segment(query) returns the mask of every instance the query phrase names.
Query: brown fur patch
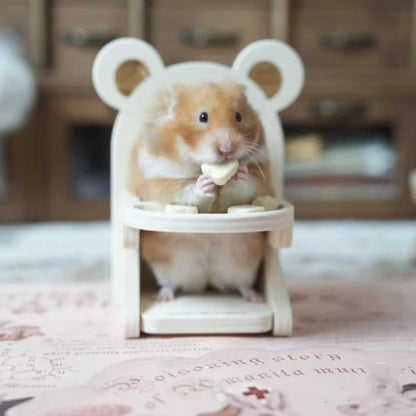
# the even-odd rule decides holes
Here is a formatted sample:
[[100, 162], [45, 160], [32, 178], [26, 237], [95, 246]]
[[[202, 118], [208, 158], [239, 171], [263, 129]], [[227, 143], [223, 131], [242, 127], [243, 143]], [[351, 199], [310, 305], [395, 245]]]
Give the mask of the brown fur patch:
[[274, 192], [271, 184], [270, 167], [270, 162], [260, 162], [257, 164], [253, 163], [248, 165], [249, 173], [257, 178], [259, 184], [258, 195], [273, 195]]
[[167, 234], [147, 231], [142, 231], [141, 235], [142, 239], [141, 246], [141, 253], [143, 258], [150, 263], [169, 263], [171, 259], [168, 250], [164, 247], [165, 237], [169, 238]]
[[141, 170], [138, 157], [143, 145], [139, 139], [135, 144], [132, 150], [130, 159], [128, 179], [128, 183], [127, 188], [130, 193], [139, 197], [144, 200], [149, 201], [161, 202], [166, 204], [172, 202], [173, 195], [182, 190], [186, 186], [194, 182], [195, 178], [185, 179], [163, 178], [145, 178]]

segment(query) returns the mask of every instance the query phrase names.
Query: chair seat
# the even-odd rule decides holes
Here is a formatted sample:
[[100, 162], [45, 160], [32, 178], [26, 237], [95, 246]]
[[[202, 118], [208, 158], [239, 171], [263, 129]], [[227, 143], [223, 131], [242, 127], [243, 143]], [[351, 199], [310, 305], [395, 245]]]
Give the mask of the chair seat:
[[201, 294], [186, 294], [177, 296], [172, 302], [160, 302], [153, 300], [151, 294], [143, 294], [141, 302], [141, 329], [144, 333], [153, 334], [210, 334], [241, 333], [264, 333], [272, 330], [273, 318], [272, 308], [266, 303], [250, 303], [244, 300], [241, 296], [215, 293], [210, 292]]

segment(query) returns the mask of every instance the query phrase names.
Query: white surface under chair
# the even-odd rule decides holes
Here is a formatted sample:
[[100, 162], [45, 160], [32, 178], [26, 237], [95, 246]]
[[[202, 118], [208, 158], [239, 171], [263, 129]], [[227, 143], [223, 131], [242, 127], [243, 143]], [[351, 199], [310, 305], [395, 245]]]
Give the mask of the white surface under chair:
[[[292, 328], [292, 316], [290, 302], [279, 261], [279, 248], [291, 246], [293, 219], [293, 207], [283, 199], [283, 134], [280, 121], [276, 113], [289, 106], [297, 97], [302, 89], [304, 78], [303, 65], [297, 53], [287, 45], [277, 40], [263, 40], [252, 43], [241, 51], [231, 67], [207, 62], [188, 62], [165, 67], [161, 58], [152, 46], [139, 39], [121, 38], [106, 45], [98, 54], [93, 67], [93, 82], [99, 96], [109, 105], [119, 111], [113, 128], [111, 148], [111, 213], [112, 235], [112, 300], [123, 308], [125, 337], [140, 337], [140, 331], [153, 334], [210, 333], [262, 333], [271, 331], [275, 335], [290, 335]], [[229, 80], [244, 84], [249, 102], [258, 115], [263, 125], [271, 166], [271, 173], [275, 195], [282, 205], [280, 209], [261, 213], [239, 214], [179, 214], [147, 211], [136, 208], [125, 199], [130, 152], [139, 135], [141, 116], [157, 90], [176, 84], [189, 84], [199, 82], [221, 82]], [[218, 293], [184, 294], [167, 303], [158, 303], [141, 291], [140, 248], [140, 230], [151, 230], [164, 232], [227, 233], [267, 231], [269, 236], [261, 284], [267, 302], [263, 304], [248, 303], [238, 296]], [[119, 91], [116, 84], [116, 73], [121, 64], [131, 59], [145, 64], [151, 74], [127, 96]], [[269, 62], [279, 69], [282, 81], [279, 91], [270, 99], [249, 77], [250, 70], [258, 63]]]

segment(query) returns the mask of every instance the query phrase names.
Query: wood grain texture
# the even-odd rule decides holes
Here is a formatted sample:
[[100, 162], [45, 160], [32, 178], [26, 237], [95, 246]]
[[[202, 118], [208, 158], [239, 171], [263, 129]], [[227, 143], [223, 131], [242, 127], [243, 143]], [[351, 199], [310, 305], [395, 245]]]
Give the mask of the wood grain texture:
[[38, 70], [45, 69], [47, 62], [46, 50], [47, 34], [47, 17], [46, 0], [27, 0], [28, 14], [28, 28], [29, 36], [27, 40], [29, 45], [29, 51], [33, 67]]
[[[51, 69], [63, 77], [68, 76], [72, 78], [86, 79], [90, 80], [92, 63], [99, 49], [111, 39], [128, 35], [128, 17], [127, 0], [104, 0], [97, 2], [92, 0], [82, 1], [52, 0], [50, 11], [50, 43]], [[75, 30], [84, 30], [87, 36], [91, 36], [96, 39], [96, 44], [77, 45], [69, 44], [66, 38], [70, 32]]]
[[[270, 36], [270, 29], [269, 2], [264, 0], [232, 0], [224, 1], [216, 0], [208, 2], [198, 2], [191, 0], [154, 0], [149, 3], [148, 16], [148, 39], [160, 53], [166, 64], [170, 64], [183, 61], [194, 60], [212, 61], [229, 64], [233, 61], [239, 51], [250, 42]], [[232, 34], [237, 38], [234, 44], [200, 47], [187, 44], [184, 35], [188, 30], [206, 29], [218, 34]]]
[[145, 24], [146, 26], [145, 17], [145, 0], [127, 0], [127, 8], [128, 30], [128, 35], [132, 37], [145, 38]]
[[76, 220], [107, 219], [109, 215], [109, 201], [92, 201], [77, 199], [71, 193], [69, 177], [69, 143], [72, 127], [76, 125], [93, 124], [111, 126], [114, 121], [115, 113], [96, 98], [88, 95], [83, 97], [76, 96], [70, 97], [58, 95], [52, 95], [48, 97], [47, 109], [48, 113], [47, 124], [47, 135], [48, 141], [47, 145], [48, 165], [49, 215], [51, 219], [60, 220]]
[[[284, 121], [317, 124], [325, 122], [310, 113], [311, 102], [328, 98], [363, 100], [368, 110], [363, 117], [348, 123], [366, 123], [374, 120], [392, 122], [398, 139], [401, 165], [398, 176], [403, 195], [387, 204], [369, 201], [329, 202], [312, 201], [297, 204], [297, 217], [343, 217], [350, 214], [359, 217], [395, 218], [414, 216], [415, 212], [403, 187], [406, 171], [416, 166], [413, 135], [416, 88], [416, 0], [364, 0], [353, 2], [348, 0], [215, 0], [208, 2], [187, 0], [0, 0], [0, 24], [6, 23], [17, 28], [27, 43], [27, 56], [37, 72], [40, 94], [34, 118], [29, 127], [10, 137], [9, 162], [13, 174], [10, 199], [0, 204], [0, 220], [13, 220], [51, 218], [78, 218], [62, 189], [53, 197], [49, 197], [52, 184], [59, 182], [63, 187], [66, 133], [69, 125], [101, 114], [101, 121], [112, 120], [113, 113], [105, 114], [104, 105], [98, 109], [90, 79], [92, 61], [99, 47], [75, 47], [63, 43], [62, 36], [74, 27], [83, 27], [94, 34], [138, 36], [152, 42], [160, 51], [166, 63], [197, 59], [231, 63], [240, 49], [248, 43], [260, 38], [273, 37], [286, 40], [298, 49], [306, 65], [306, 83], [302, 100], [283, 113]], [[354, 51], [332, 50], [321, 46], [322, 37], [339, 29], [374, 36], [374, 47]], [[186, 30], [202, 27], [218, 33], [234, 33], [238, 40], [235, 44], [226, 46], [197, 47], [184, 44], [183, 34]], [[255, 77], [270, 96], [274, 92], [276, 81], [273, 72], [261, 67], [256, 69]], [[104, 217], [108, 211], [104, 204], [86, 203], [80, 215], [84, 218]], [[46, 181], [46, 160], [51, 171], [58, 176]], [[65, 201], [45, 208], [47, 198]], [[50, 143], [57, 150], [56, 159], [51, 156]], [[123, 83], [123, 89], [128, 92], [132, 87]], [[79, 111], [68, 109], [79, 106]]]
[[40, 134], [42, 126], [40, 111], [35, 110], [26, 126], [18, 131], [7, 136], [6, 141], [6, 150], [7, 162], [6, 169], [7, 191], [5, 199], [0, 199], [0, 222], [32, 221], [44, 218], [48, 216], [45, 191], [46, 165], [44, 157], [45, 141], [45, 137]]
[[290, 8], [291, 4], [290, 0], [272, 0], [270, 6], [270, 16], [271, 22], [270, 37], [278, 39], [287, 42], [289, 41], [290, 25]]
[[[292, 3], [291, 16], [290, 41], [303, 58], [307, 69], [312, 70], [326, 69], [337, 70], [339, 74], [354, 74], [374, 72], [384, 69], [392, 70], [409, 66], [410, 60], [412, 21], [412, 2], [407, 0], [394, 2], [394, 8], [389, 4], [377, 1], [353, 2], [330, 2], [319, 0], [313, 4], [307, 0], [300, 0]], [[372, 39], [372, 44], [352, 47], [342, 46], [339, 36], [358, 37], [366, 37]], [[329, 37], [333, 38], [338, 35], [338, 41], [334, 47], [324, 46], [324, 39]]]
[[411, 32], [411, 70], [415, 71], [416, 67], [416, 0], [412, 0], [411, 15], [411, 19], [412, 23]]
[[[397, 187], [397, 198], [386, 200], [349, 200], [327, 201], [319, 200], [291, 201], [296, 205], [296, 218], [373, 218], [377, 219], [386, 218], [416, 218], [416, 212], [412, 205], [407, 182], [409, 172], [416, 166], [416, 159], [414, 131], [414, 115], [416, 111], [416, 99], [386, 99], [361, 95], [355, 90], [345, 94], [335, 96], [328, 91], [315, 95], [305, 94], [294, 106], [283, 112], [282, 117], [283, 123], [297, 124], [317, 127], [334, 125], [338, 128], [371, 125], [387, 125], [391, 127], [398, 154], [397, 167], [395, 178], [395, 183]], [[321, 99], [324, 93], [329, 94], [325, 97], [332, 99], [355, 99], [364, 102], [364, 112], [357, 116], [341, 119], [318, 117], [311, 111], [312, 104], [317, 100]]]

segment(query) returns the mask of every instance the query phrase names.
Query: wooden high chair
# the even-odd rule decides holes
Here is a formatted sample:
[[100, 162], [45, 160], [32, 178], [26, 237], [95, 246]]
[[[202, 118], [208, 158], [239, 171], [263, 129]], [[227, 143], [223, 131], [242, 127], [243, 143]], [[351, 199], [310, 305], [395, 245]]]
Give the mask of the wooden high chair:
[[[241, 51], [231, 67], [209, 62], [187, 62], [165, 67], [159, 55], [152, 46], [139, 39], [122, 38], [105, 45], [95, 59], [93, 70], [93, 82], [97, 92], [103, 101], [118, 111], [112, 134], [111, 149], [111, 211], [112, 243], [112, 300], [123, 307], [125, 337], [140, 337], [140, 331], [153, 334], [262, 333], [271, 331], [275, 335], [289, 335], [292, 330], [292, 320], [291, 307], [279, 260], [279, 248], [291, 246], [294, 211], [292, 205], [283, 199], [283, 176], [284, 148], [282, 127], [277, 112], [289, 106], [298, 96], [303, 86], [304, 74], [302, 62], [294, 50], [282, 42], [275, 40], [263, 40], [252, 43]], [[130, 153], [133, 145], [139, 136], [141, 117], [156, 91], [177, 84], [185, 84], [201, 82], [222, 82], [226, 80], [233, 80], [246, 86], [246, 94], [250, 104], [258, 114], [264, 127], [275, 196], [282, 205], [278, 210], [245, 214], [179, 214], [149, 211], [137, 208], [135, 200], [126, 191]], [[239, 296], [216, 293], [179, 295], [174, 301], [159, 304], [141, 290], [140, 245], [140, 230], [151, 230], [161, 232], [200, 233], [219, 233], [268, 232], [268, 246], [261, 279], [261, 286], [267, 302], [263, 304], [248, 303]], [[252, 67], [265, 62], [274, 65], [280, 73], [280, 86], [274, 96], [268, 97], [249, 76]], [[120, 91], [116, 82], [119, 69], [126, 62], [141, 62], [150, 75], [128, 95]]]

